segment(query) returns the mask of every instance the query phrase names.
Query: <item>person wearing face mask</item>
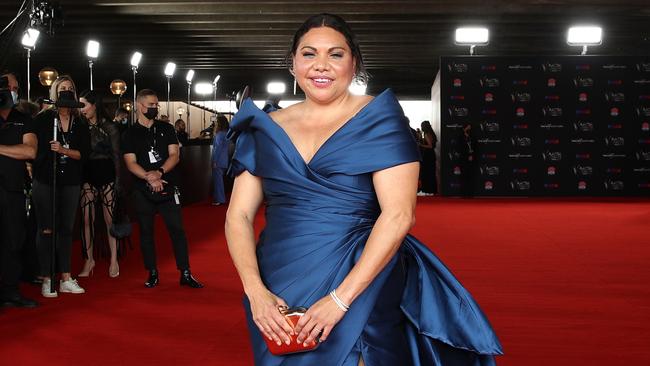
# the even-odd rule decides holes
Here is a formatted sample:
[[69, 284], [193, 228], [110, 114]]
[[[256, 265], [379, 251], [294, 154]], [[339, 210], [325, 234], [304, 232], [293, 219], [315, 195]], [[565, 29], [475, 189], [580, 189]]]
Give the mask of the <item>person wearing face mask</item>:
[[180, 195], [177, 185], [178, 179], [175, 168], [179, 161], [179, 144], [174, 128], [171, 124], [157, 120], [158, 110], [158, 98], [154, 90], [144, 89], [138, 92], [136, 100], [137, 120], [122, 136], [122, 155], [127, 168], [135, 178], [133, 196], [140, 229], [140, 242], [145, 268], [150, 273], [144, 286], [151, 289], [159, 284], [159, 274], [156, 262], [155, 244], [153, 239], [154, 229], [154, 214], [160, 213], [167, 227], [174, 250], [177, 268], [180, 272], [180, 285], [195, 288], [204, 286], [191, 276], [187, 240], [182, 223], [180, 199]]
[[[45, 297], [57, 297], [59, 293], [50, 291], [50, 283], [56, 279], [50, 277], [52, 244], [55, 243], [55, 273], [59, 273], [61, 277], [58, 288], [61, 293], [81, 294], [86, 292], [71, 275], [71, 264], [72, 234], [80, 197], [80, 187], [82, 180], [82, 166], [90, 150], [90, 137], [87, 125], [80, 116], [78, 108], [84, 107], [78, 101], [75, 84], [70, 76], [62, 75], [53, 82], [50, 91], [50, 99], [55, 102], [54, 106], [39, 113], [34, 120], [34, 128], [38, 142], [38, 152], [33, 164], [33, 197], [37, 219], [37, 234], [36, 238], [41, 274], [44, 278], [41, 294]], [[56, 157], [56, 185], [57, 207], [52, 207], [53, 185], [53, 161]], [[53, 215], [56, 220], [56, 238], [53, 238]], [[54, 124], [56, 120], [57, 139], [54, 139]]]
[[25, 160], [32, 159], [36, 156], [37, 141], [32, 129], [32, 121], [30, 116], [20, 113], [15, 109], [18, 102], [18, 83], [16, 77], [13, 73], [4, 73], [0, 80], [0, 260], [0, 305], [5, 306], [28, 307], [36, 307], [38, 303], [21, 295], [19, 289], [19, 281], [21, 273], [21, 247], [25, 237], [26, 214], [25, 209], [25, 196], [23, 192], [25, 181]]
[[119, 267], [117, 259], [117, 240], [110, 232], [116, 200], [115, 194], [119, 186], [120, 157], [119, 133], [118, 126], [106, 117], [101, 96], [95, 91], [83, 91], [80, 96], [80, 102], [85, 105], [80, 111], [88, 124], [91, 142], [91, 150], [83, 168], [83, 180], [81, 200], [82, 221], [84, 228], [82, 232], [82, 241], [85, 251], [85, 263], [82, 271], [77, 277], [88, 277], [92, 272], [95, 265], [94, 255], [95, 245], [98, 241], [95, 232], [95, 220], [97, 209], [102, 209], [104, 220], [106, 227], [110, 257], [109, 276], [113, 278], [119, 276]]

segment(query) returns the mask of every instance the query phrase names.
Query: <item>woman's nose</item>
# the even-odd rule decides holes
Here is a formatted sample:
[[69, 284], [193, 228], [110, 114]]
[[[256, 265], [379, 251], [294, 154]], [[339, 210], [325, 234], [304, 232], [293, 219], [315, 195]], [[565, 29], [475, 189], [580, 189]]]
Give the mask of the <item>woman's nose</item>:
[[322, 71], [327, 70], [329, 69], [329, 65], [328, 61], [326, 57], [318, 57], [314, 65], [314, 69], [318, 71]]

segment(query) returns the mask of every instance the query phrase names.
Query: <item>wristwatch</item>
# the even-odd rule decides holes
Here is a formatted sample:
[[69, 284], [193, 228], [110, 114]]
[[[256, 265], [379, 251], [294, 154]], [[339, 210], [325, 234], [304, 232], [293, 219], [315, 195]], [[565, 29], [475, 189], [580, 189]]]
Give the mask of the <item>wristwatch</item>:
[[165, 170], [161, 167], [157, 169], [163, 176], [165, 174]]

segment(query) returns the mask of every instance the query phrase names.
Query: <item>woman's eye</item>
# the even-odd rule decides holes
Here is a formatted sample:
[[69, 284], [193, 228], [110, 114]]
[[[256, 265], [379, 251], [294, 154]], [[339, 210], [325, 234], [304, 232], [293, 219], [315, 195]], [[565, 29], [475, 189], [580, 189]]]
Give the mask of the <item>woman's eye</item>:
[[340, 53], [337, 53], [330, 55], [334, 58], [342, 58], [343, 56], [344, 55]]
[[302, 57], [309, 58], [310, 58], [314, 56], [314, 54], [310, 52], [306, 52], [302, 54], [304, 56]]

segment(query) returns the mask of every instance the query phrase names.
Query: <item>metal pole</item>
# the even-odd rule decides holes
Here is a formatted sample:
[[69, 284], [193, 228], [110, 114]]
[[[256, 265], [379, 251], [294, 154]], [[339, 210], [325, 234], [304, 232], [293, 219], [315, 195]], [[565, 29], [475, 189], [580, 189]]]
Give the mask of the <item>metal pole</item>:
[[28, 48], [26, 48], [27, 52], [27, 77], [26, 75], [27, 83], [27, 100], [31, 102], [30, 93], [31, 86], [30, 81], [30, 64], [31, 50]]
[[167, 79], [167, 115], [170, 119], [171, 121], [170, 108], [170, 83], [171, 77], [168, 76]]
[[93, 90], [93, 61], [91, 60], [89, 60], [90, 78], [90, 90]]
[[135, 125], [136, 114], [135, 109], [136, 111], [136, 92], [137, 94], [136, 80], [137, 66], [132, 66], [133, 74], [133, 97], [132, 112], [131, 125]]
[[[51, 257], [50, 264], [50, 293], [55, 293], [56, 257], [56, 234], [57, 232], [56, 226], [57, 193], [57, 166], [58, 156], [57, 152], [52, 152], [53, 161], [52, 162], [53, 169], [52, 184], [52, 213], [51, 211], [52, 221], [51, 245], [50, 253]], [[53, 134], [53, 141], [57, 141], [58, 129], [58, 115], [54, 119]]]
[[190, 128], [191, 124], [190, 120], [190, 116], [191, 100], [190, 101], [191, 93], [191, 82], [188, 81], [187, 98], [187, 125], [186, 123], [187, 129], [188, 139], [191, 139]]

